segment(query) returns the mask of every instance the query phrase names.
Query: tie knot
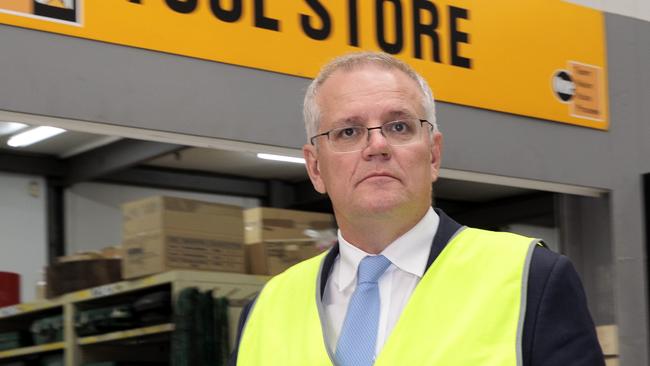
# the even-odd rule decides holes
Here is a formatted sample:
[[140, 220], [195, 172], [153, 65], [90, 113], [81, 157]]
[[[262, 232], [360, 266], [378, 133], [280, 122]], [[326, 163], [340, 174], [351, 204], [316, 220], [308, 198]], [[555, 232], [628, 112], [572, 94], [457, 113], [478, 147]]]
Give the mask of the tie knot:
[[387, 258], [382, 255], [376, 256], [367, 256], [363, 258], [359, 265], [358, 272], [358, 276], [357, 283], [370, 283], [377, 282], [381, 276], [389, 266], [391, 263]]

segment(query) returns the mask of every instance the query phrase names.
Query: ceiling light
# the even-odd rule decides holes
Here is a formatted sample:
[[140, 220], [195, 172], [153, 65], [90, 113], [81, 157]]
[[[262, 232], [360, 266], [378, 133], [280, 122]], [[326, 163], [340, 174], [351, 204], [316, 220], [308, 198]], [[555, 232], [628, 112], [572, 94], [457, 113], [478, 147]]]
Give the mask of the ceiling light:
[[0, 136], [5, 135], [11, 134], [26, 127], [27, 127], [27, 125], [22, 123], [12, 122], [4, 122], [0, 121]]
[[278, 161], [296, 163], [301, 164], [305, 164], [305, 160], [302, 158], [292, 157], [280, 155], [268, 154], [262, 153], [258, 153], [257, 156], [258, 158], [262, 159]]
[[8, 141], [7, 144], [12, 147], [22, 147], [27, 146], [46, 139], [50, 138], [66, 131], [66, 130], [59, 128], [47, 126], [42, 126], [23, 132], [11, 137]]

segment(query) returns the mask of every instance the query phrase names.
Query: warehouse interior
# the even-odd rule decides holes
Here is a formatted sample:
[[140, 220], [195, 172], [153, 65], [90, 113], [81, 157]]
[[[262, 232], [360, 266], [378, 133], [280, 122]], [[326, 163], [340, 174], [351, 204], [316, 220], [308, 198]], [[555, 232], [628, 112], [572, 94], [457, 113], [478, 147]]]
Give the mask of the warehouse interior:
[[[39, 285], [53, 279], [45, 275], [45, 268], [66, 255], [101, 251], [123, 243], [123, 204], [153, 196], [170, 196], [239, 206], [243, 208], [268, 207], [332, 214], [330, 200], [314, 191], [302, 164], [258, 159], [257, 153], [275, 149], [259, 144], [237, 145], [202, 141], [195, 146], [184, 145], [188, 136], [167, 136], [158, 141], [87, 132], [79, 131], [71, 129], [45, 141], [22, 148], [9, 147], [6, 142], [20, 130], [0, 136], [0, 171], [5, 182], [3, 188], [17, 198], [41, 201], [41, 207], [28, 203], [31, 210], [41, 209], [41, 216], [24, 212], [21, 220], [34, 229], [28, 233], [5, 228], [10, 243], [17, 244], [8, 250], [16, 256], [15, 268], [8, 268], [22, 275], [21, 302], [44, 301]], [[503, 230], [543, 239], [550, 248], [571, 257], [584, 282], [594, 320], [607, 330], [615, 325], [612, 277], [611, 245], [606, 239], [611, 235], [608, 220], [609, 210], [608, 193], [603, 190], [472, 174], [464, 172], [443, 171], [442, 176], [434, 185], [434, 205], [448, 213], [452, 218], [469, 226], [491, 230]], [[159, 361], [162, 365], [174, 352], [169, 348], [170, 340], [177, 336], [169, 322], [147, 327], [136, 343], [122, 340], [92, 343], [91, 338], [100, 330], [76, 330], [81, 342], [91, 342], [66, 358], [66, 362], [89, 364], [93, 361], [113, 360], [138, 361], [141, 349], [155, 350], [156, 358], [146, 357], [140, 361]], [[111, 300], [86, 300], [74, 305], [78, 311], [111, 305], [113, 310], [127, 302], [136, 302], [170, 292], [180, 301], [183, 281], [156, 279], [160, 284], [148, 289], [118, 296]], [[57, 317], [58, 311], [48, 307], [22, 319], [33, 328], [40, 318], [47, 322]], [[246, 283], [231, 291], [241, 295], [243, 286], [252, 286], [240, 299], [230, 296], [234, 304], [243, 305], [261, 284], [237, 278]], [[239, 306], [231, 306], [227, 344], [232, 343]], [[39, 352], [39, 362], [57, 362], [61, 357], [59, 351]], [[35, 242], [24, 247], [41, 226], [41, 242], [46, 244], [46, 251]], [[29, 359], [30, 355], [10, 355], [9, 359]], [[14, 213], [26, 208], [17, 199]], [[285, 149], [284, 153], [297, 156], [301, 151]], [[25, 131], [39, 126], [23, 124]], [[14, 324], [0, 326], [8, 331]], [[212, 277], [204, 281], [221, 281]], [[142, 136], [152, 133], [141, 130]]]
[[[333, 213], [329, 199], [315, 192], [306, 174], [303, 164], [259, 159], [256, 154], [269, 149], [262, 145], [233, 148], [227, 145], [220, 149], [198, 146], [193, 146], [68, 130], [58, 136], [24, 148], [13, 148], [5, 145], [11, 134], [0, 137], [2, 159], [0, 170], [7, 175], [27, 175], [33, 179], [15, 181], [25, 186], [13, 188], [18, 192], [44, 197], [47, 254], [44, 265], [66, 254], [99, 250], [122, 243], [122, 204], [155, 195], [163, 195], [236, 205], [246, 208], [262, 206], [316, 212]], [[514, 180], [490, 180], [480, 176], [446, 174], [434, 184], [434, 205], [443, 210], [456, 220], [469, 226], [491, 230], [509, 231], [529, 236], [542, 238], [551, 249], [570, 256], [582, 277], [588, 292], [594, 318], [600, 324], [614, 323], [611, 270], [611, 248], [605, 238], [610, 236], [607, 218], [609, 210], [607, 193], [599, 190]], [[24, 272], [23, 299], [32, 300], [34, 283], [38, 282], [41, 270]], [[25, 125], [26, 130], [35, 126]]]
[[[239, 206], [243, 208], [270, 207], [332, 214], [330, 201], [313, 190], [302, 164], [264, 160], [257, 157], [257, 153], [276, 152], [298, 157], [301, 151], [259, 144], [244, 144], [216, 139], [196, 140], [191, 136], [141, 130], [132, 138], [133, 131], [113, 128], [119, 135], [101, 134], [86, 126], [75, 131], [80, 122], [55, 120], [67, 128], [66, 132], [44, 141], [24, 148], [14, 148], [7, 145], [9, 138], [20, 130], [0, 136], [0, 172], [5, 182], [3, 188], [13, 196], [27, 198], [30, 213], [23, 212], [25, 225], [34, 228], [28, 232], [12, 229], [11, 219], [4, 220], [9, 243], [17, 243], [8, 250], [16, 259], [7, 269], [21, 274], [21, 302], [42, 301], [44, 296], [39, 287], [48, 280], [45, 268], [63, 257], [80, 253], [97, 252], [122, 244], [123, 204], [153, 196], [168, 196]], [[584, 282], [592, 315], [607, 340], [615, 326], [615, 311], [609, 219], [609, 192], [601, 189], [487, 175], [446, 169], [434, 186], [434, 204], [459, 222], [477, 228], [509, 231], [533, 237], [541, 237], [551, 249], [571, 257]], [[80, 342], [90, 342], [73, 353], [66, 351], [65, 364], [91, 364], [95, 361], [113, 360], [159, 362], [163, 364], [176, 353], [169, 346], [178, 335], [167, 321], [161, 324], [139, 328], [143, 336], [113, 329], [76, 330]], [[56, 308], [46, 307], [19, 318], [17, 323], [0, 324], [0, 329], [16, 329], [16, 325], [38, 329], [59, 326], [46, 323], [67, 317], [68, 307], [93, 311], [110, 306], [112, 312], [127, 302], [137, 302], [171, 292], [179, 302], [184, 284], [214, 282], [223, 288], [222, 277], [193, 279], [157, 278], [153, 288], [131, 290], [122, 295], [105, 295]], [[259, 279], [234, 278], [241, 282], [227, 293], [231, 301], [227, 344], [232, 344], [239, 310], [263, 284]], [[9, 360], [36, 360], [53, 363], [62, 362], [60, 349], [69, 346], [59, 346], [53, 351], [38, 349], [36, 354], [7, 351]], [[23, 129], [28, 130], [38, 126], [39, 116], [12, 113], [13, 120], [24, 120]], [[119, 340], [105, 340], [95, 335], [109, 330], [108, 337], [127, 337]], [[157, 354], [157, 358], [141, 357], [143, 348]], [[14, 213], [26, 203], [15, 200]], [[60, 340], [69, 342], [62, 328]], [[44, 124], [52, 125], [52, 118], [46, 118]], [[35, 198], [41, 206], [32, 204]], [[4, 211], [4, 217], [14, 215]], [[34, 209], [42, 211], [33, 216]]]
[[[63, 217], [79, 225], [94, 227], [91, 222], [83, 223], [84, 212], [71, 212], [65, 208], [67, 191], [94, 197], [90, 187], [84, 189], [84, 185], [97, 185], [134, 187], [240, 197], [244, 207], [263, 206], [332, 213], [332, 208], [328, 199], [314, 191], [302, 164], [264, 160], [256, 157], [256, 153], [188, 146], [70, 131], [26, 148], [11, 148], [5, 144], [10, 135], [0, 137], [3, 160], [0, 167], [6, 173], [30, 174], [46, 179], [43, 189], [60, 191], [61, 197], [48, 203], [48, 212], [64, 212]], [[502, 229], [514, 224], [528, 225], [551, 229], [556, 228], [559, 221], [556, 207], [559, 193], [506, 185], [442, 177], [434, 186], [435, 206], [443, 209], [460, 222], [465, 222], [470, 226], [488, 229]], [[71, 222], [47, 223], [51, 227], [59, 227], [51, 235], [50, 250], [57, 256], [69, 251], [99, 249], [98, 247], [84, 247], [83, 238], [75, 238], [63, 233], [76, 231]], [[549, 231], [551, 237], [546, 240], [553, 248], [558, 249], [559, 233]], [[92, 245], [109, 245], [122, 239], [114, 237], [104, 243], [95, 241]], [[487, 217], [481, 214], [483, 209], [498, 213]], [[113, 231], [120, 231], [118, 226]]]
[[[543, 238], [550, 249], [568, 256], [579, 274], [608, 366], [648, 365], [650, 361], [650, 253], [650, 72], [650, 6], [642, 1], [591, 0], [472, 3], [465, 7], [441, 6], [441, 27], [423, 38], [420, 58], [412, 55], [409, 11], [382, 32], [408, 29], [401, 45], [390, 35], [375, 45], [380, 28], [365, 27], [380, 18], [360, 4], [357, 33], [344, 31], [347, 19], [341, 9], [331, 12], [330, 37], [315, 39], [319, 32], [302, 32], [323, 12], [310, 13], [310, 5], [298, 10], [281, 2], [255, 1], [236, 22], [218, 21], [207, 1], [124, 1], [108, 6], [92, 1], [0, 0], [0, 248], [0, 272], [6, 273], [13, 290], [10, 301], [0, 304], [0, 366], [216, 365], [223, 363], [233, 345], [239, 313], [274, 273], [331, 245], [333, 225], [321, 225], [333, 211], [328, 199], [314, 191], [302, 164], [259, 159], [258, 153], [300, 158], [304, 135], [300, 106], [306, 87], [324, 61], [343, 52], [399, 46], [396, 55], [426, 74], [435, 93], [438, 123], [444, 136], [442, 169], [433, 189], [433, 203], [463, 225]], [[133, 245], [133, 207], [152, 207], [161, 218], [173, 212], [160, 207], [196, 207], [229, 220], [234, 212], [264, 212], [252, 220], [282, 233], [292, 225], [304, 225], [300, 232], [290, 231], [283, 239], [263, 237], [245, 249], [225, 246], [233, 268], [217, 260], [210, 269], [173, 267], [143, 265], [151, 252]], [[591, 64], [601, 78], [604, 116], [577, 117], [573, 105], [558, 97], [555, 78], [585, 64]], [[245, 244], [246, 220], [217, 230], [209, 224], [199, 230], [181, 215], [182, 231], [210, 231], [224, 242]], [[12, 136], [41, 126], [65, 129], [64, 133], [26, 147], [9, 147]], [[178, 254], [168, 238], [158, 239], [158, 259]], [[445, 38], [439, 61], [428, 43], [437, 31]], [[107, 269], [99, 276], [85, 276], [89, 265], [103, 261]], [[402, 1], [389, 1], [382, 22], [391, 23], [391, 16]], [[110, 271], [123, 269], [125, 255], [139, 256], [124, 274]], [[190, 359], [186, 348], [205, 351], [207, 360]], [[459, 67], [451, 62], [451, 56], [472, 62]], [[186, 13], [179, 12], [183, 5], [203, 4]], [[160, 218], [160, 232], [180, 229], [165, 227]], [[454, 9], [457, 28], [448, 22]]]

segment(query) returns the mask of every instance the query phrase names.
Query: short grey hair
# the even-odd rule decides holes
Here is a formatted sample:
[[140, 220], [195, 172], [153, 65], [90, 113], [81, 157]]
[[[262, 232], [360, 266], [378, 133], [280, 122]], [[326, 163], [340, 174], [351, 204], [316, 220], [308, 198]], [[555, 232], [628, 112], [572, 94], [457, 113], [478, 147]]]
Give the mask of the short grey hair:
[[332, 60], [322, 68], [317, 76], [308, 87], [305, 96], [303, 106], [303, 116], [308, 139], [318, 133], [320, 118], [320, 110], [316, 98], [320, 86], [335, 72], [339, 70], [350, 71], [369, 65], [378, 66], [385, 69], [402, 71], [417, 83], [423, 96], [422, 101], [422, 106], [425, 113], [425, 117], [434, 127], [434, 131], [438, 131], [435, 112], [435, 104], [433, 94], [426, 80], [421, 76], [410, 66], [404, 62], [386, 53], [369, 51], [371, 52], [359, 52], [349, 53], [338, 57]]

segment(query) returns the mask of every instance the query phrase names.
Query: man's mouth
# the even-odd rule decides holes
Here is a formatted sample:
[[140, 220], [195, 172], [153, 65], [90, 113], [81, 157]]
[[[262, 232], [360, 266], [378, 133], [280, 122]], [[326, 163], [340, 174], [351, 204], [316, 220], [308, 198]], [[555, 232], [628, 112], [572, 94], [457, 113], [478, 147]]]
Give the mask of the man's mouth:
[[379, 172], [377, 173], [373, 173], [366, 176], [357, 183], [359, 184], [365, 181], [377, 179], [391, 179], [398, 180], [396, 177], [391, 174], [383, 172]]

